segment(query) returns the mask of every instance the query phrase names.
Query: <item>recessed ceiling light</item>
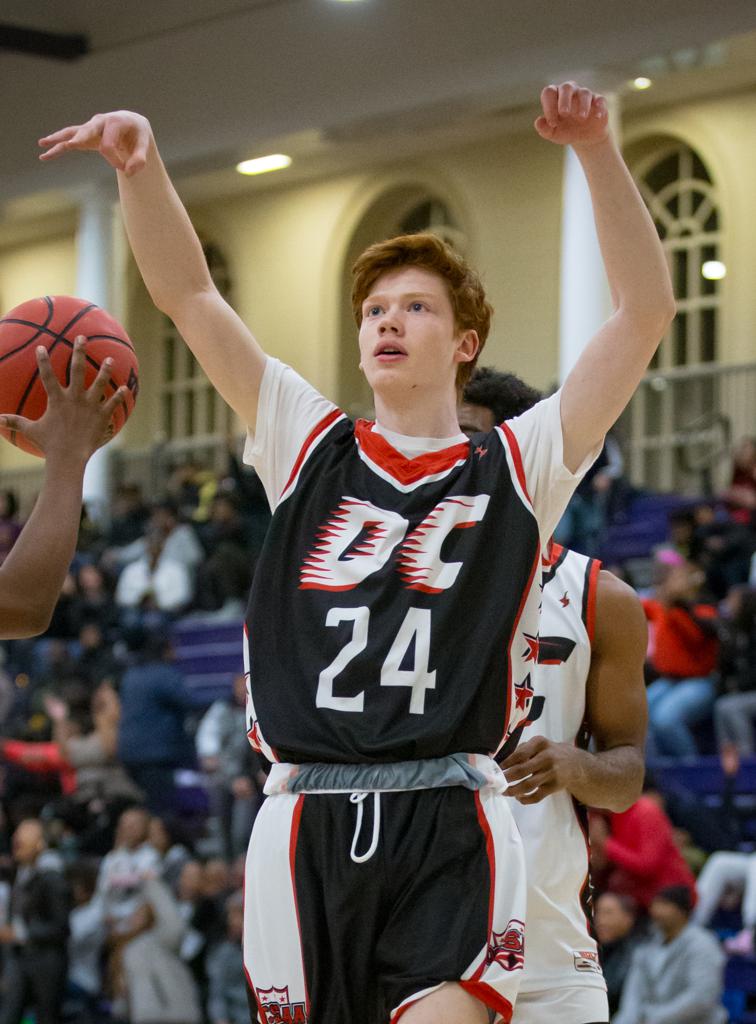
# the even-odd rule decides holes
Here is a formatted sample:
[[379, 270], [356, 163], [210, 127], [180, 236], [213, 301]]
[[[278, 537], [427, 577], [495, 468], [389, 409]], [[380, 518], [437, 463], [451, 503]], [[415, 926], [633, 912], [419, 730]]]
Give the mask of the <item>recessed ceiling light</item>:
[[724, 278], [727, 272], [726, 265], [722, 262], [718, 260], [710, 260], [703, 263], [701, 269], [701, 273], [704, 278], [708, 280], [720, 280]]
[[291, 165], [292, 161], [289, 156], [282, 154], [274, 154], [270, 155], [243, 161], [236, 165], [236, 169], [240, 174], [249, 175], [256, 175], [286, 168]]
[[654, 84], [650, 78], [644, 76], [640, 76], [633, 79], [631, 84], [633, 88], [639, 91], [642, 91], [650, 88]]

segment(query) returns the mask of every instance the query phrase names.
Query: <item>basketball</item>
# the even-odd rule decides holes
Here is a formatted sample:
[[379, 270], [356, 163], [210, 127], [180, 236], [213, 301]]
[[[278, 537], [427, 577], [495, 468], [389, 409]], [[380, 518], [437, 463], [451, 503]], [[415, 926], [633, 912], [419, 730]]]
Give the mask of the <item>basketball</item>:
[[[112, 358], [111, 381], [105, 389], [105, 398], [110, 397], [123, 384], [128, 388], [124, 406], [118, 405], [111, 422], [112, 437], [122, 428], [134, 406], [138, 391], [138, 361], [131, 341], [119, 322], [96, 304], [71, 296], [46, 296], [26, 301], [0, 318], [0, 413], [18, 414], [33, 420], [40, 418], [46, 409], [47, 396], [40, 378], [36, 358], [36, 348], [41, 344], [47, 348], [53, 370], [61, 384], [67, 385], [75, 337], [82, 335], [88, 339], [85, 351], [85, 386], [89, 388], [106, 356]], [[44, 455], [34, 444], [16, 431], [0, 428], [0, 434], [25, 451], [38, 456]]]

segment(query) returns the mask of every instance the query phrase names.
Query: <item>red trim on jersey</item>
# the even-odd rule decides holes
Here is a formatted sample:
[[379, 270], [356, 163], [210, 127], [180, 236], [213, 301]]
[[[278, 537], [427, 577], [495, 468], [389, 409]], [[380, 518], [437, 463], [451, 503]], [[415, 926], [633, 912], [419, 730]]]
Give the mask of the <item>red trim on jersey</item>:
[[336, 419], [340, 418], [343, 414], [340, 409], [335, 408], [320, 420], [305, 440], [300, 450], [289, 477], [281, 493], [283, 495], [288, 489], [297, 475], [306, 456], [307, 451], [318, 435], [331, 426]]
[[531, 590], [536, 571], [540, 567], [541, 553], [538, 549], [534, 557], [527, 585], [524, 589], [511, 631], [507, 646], [507, 675], [505, 721], [505, 730], [498, 748], [508, 739], [508, 733], [512, 708], [512, 693], [513, 689], [512, 674], [512, 645], [515, 639], [524, 607]]
[[[263, 743], [272, 754], [272, 761], [280, 763], [281, 759], [277, 751], [265, 739], [258, 727], [259, 722], [256, 718], [252, 727], [248, 730], [246, 734], [251, 746], [265, 757], [267, 757], [266, 753], [262, 748]], [[249, 631], [246, 620], [243, 624], [243, 641], [246, 648], [247, 660], [249, 664], [246, 666], [245, 677], [247, 681], [248, 690], [251, 696], [252, 685], [251, 674], [251, 657]]]
[[[510, 1024], [513, 1011], [512, 1004], [490, 986], [482, 982], [475, 982], [461, 981], [457, 983], [487, 1007], [496, 1010], [502, 1017], [504, 1024]], [[395, 1014], [391, 1016], [389, 1024], [396, 1024], [407, 1010], [432, 993], [426, 993], [402, 1005]]]
[[533, 505], [528, 491], [522, 458], [518, 442], [512, 430], [506, 423], [502, 423], [500, 427], [504, 434], [509, 445], [518, 479], [520, 485], [528, 500]]
[[[489, 864], [490, 876], [488, 922], [487, 924], [486, 941], [487, 943], [492, 933], [494, 906], [496, 874], [495, 850], [492, 832], [481, 801], [480, 792], [476, 790], [474, 796], [478, 821], [486, 840], [486, 851]], [[487, 965], [487, 959], [484, 955], [483, 960], [470, 981], [475, 982], [479, 980]]]
[[[588, 935], [593, 938], [593, 923], [586, 912], [587, 894], [591, 886], [590, 865], [591, 852], [587, 818], [590, 813], [585, 805], [580, 805], [573, 796], [571, 801], [574, 814], [579, 828], [584, 840], [586, 851], [586, 869], [583, 881], [578, 892], [578, 898], [581, 911], [585, 920]], [[585, 813], [585, 820], [581, 815], [579, 806], [583, 806]]]
[[426, 477], [433, 476], [452, 469], [461, 461], [466, 461], [469, 455], [470, 447], [469, 442], [459, 443], [435, 452], [428, 452], [410, 459], [394, 448], [386, 438], [372, 429], [373, 423], [365, 420], [358, 420], [355, 425], [355, 436], [360, 448], [368, 458], [391, 476], [402, 485], [414, 484]]
[[459, 986], [477, 999], [487, 1007], [494, 1010], [501, 1015], [504, 1024], [509, 1024], [512, 1018], [513, 1007], [509, 1000], [499, 993], [491, 986], [484, 982], [466, 981], [459, 981]]
[[295, 872], [295, 864], [297, 841], [305, 795], [301, 794], [298, 798], [293, 812], [289, 846], [289, 858], [292, 886], [292, 892], [300, 943], [300, 952], [302, 960], [302, 976], [304, 981], [306, 1012], [309, 1017], [310, 1011], [310, 1000], [303, 954], [302, 949], [302, 935], [297, 895]]
[[551, 539], [548, 543], [546, 556], [544, 558], [544, 565], [552, 565], [558, 560], [565, 550], [563, 546]]
[[599, 560], [592, 560], [587, 580], [587, 593], [585, 625], [589, 642], [592, 646], [594, 641], [595, 619], [598, 579], [602, 564]]

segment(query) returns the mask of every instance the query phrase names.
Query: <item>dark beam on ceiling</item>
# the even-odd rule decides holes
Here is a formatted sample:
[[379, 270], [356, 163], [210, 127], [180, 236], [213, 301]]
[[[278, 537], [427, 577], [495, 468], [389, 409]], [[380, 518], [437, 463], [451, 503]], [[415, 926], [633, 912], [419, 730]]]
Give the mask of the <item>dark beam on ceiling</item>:
[[0, 49], [60, 60], [76, 60], [89, 52], [89, 41], [87, 36], [82, 34], [68, 34], [40, 31], [6, 23], [0, 23]]

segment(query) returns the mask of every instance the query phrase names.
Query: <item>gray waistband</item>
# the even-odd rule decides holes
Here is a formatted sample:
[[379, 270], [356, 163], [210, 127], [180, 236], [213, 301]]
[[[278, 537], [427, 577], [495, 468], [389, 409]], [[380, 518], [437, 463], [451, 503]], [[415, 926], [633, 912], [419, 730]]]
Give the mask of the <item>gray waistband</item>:
[[459, 786], [472, 790], [492, 788], [502, 792], [507, 786], [500, 768], [491, 758], [484, 755], [459, 753], [435, 759], [369, 764], [310, 763], [306, 764], [273, 764], [264, 792], [270, 795], [282, 793], [322, 793], [404, 791]]

